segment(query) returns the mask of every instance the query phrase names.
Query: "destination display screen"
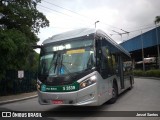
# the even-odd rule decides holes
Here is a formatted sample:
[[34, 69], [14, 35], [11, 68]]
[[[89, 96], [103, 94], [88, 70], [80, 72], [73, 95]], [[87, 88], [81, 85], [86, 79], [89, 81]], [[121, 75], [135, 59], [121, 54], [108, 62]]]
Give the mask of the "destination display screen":
[[77, 91], [79, 88], [79, 83], [75, 82], [73, 84], [60, 86], [51, 86], [42, 84], [41, 87], [41, 91], [44, 92], [66, 92]]

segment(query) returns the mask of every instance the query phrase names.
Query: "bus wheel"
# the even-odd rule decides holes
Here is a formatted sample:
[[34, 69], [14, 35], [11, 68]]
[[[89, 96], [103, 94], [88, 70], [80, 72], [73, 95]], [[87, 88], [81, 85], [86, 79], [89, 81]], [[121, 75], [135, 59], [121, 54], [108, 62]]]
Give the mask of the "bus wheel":
[[118, 90], [116, 84], [114, 82], [112, 90], [112, 97], [109, 101], [110, 104], [112, 104], [116, 102], [118, 95]]

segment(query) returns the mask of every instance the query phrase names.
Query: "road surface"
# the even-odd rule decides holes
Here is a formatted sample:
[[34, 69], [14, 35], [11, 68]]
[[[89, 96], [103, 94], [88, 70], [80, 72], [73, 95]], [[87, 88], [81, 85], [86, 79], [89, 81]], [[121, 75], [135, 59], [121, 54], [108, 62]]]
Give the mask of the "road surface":
[[[160, 80], [147, 79], [139, 78], [135, 78], [135, 82], [134, 86], [132, 90], [128, 90], [122, 94], [120, 95], [115, 104], [112, 104], [106, 103], [99, 107], [83, 107], [63, 106], [44, 105], [40, 105], [37, 101], [37, 98], [30, 99], [22, 101], [6, 104], [0, 106], [0, 111], [36, 111], [46, 113], [49, 111], [51, 113], [55, 111], [62, 111], [62, 113], [66, 113], [63, 111], [73, 111], [77, 113], [80, 111], [79, 116], [74, 117], [68, 116], [70, 117], [58, 117], [54, 116], [48, 119], [54, 119], [66, 120], [75, 119], [80, 120], [78, 119], [91, 120], [113, 120], [117, 119], [126, 120], [134, 119], [140, 120], [138, 119], [145, 120], [160, 120], [160, 115], [159, 113], [159, 117], [114, 117], [107, 117], [107, 119], [103, 113], [101, 116], [100, 112], [105, 111], [160, 111]], [[90, 113], [89, 113], [87, 117], [80, 117], [85, 113], [89, 112], [90, 111], [95, 111]]]

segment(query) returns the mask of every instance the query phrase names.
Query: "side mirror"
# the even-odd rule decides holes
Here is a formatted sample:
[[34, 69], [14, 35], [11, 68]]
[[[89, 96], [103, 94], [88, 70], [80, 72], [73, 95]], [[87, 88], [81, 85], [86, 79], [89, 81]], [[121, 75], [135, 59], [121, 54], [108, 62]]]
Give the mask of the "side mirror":
[[40, 45], [32, 45], [33, 50], [34, 49], [41, 48], [43, 47]]

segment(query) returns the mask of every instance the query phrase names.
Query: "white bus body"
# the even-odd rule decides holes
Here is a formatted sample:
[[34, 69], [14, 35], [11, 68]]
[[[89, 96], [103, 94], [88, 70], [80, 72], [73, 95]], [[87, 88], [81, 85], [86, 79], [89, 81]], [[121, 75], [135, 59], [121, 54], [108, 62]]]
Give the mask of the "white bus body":
[[91, 29], [81, 29], [68, 32], [54, 36], [44, 41], [41, 49], [39, 70], [38, 74], [37, 87], [38, 93], [39, 103], [43, 105], [49, 104], [60, 105], [88, 106], [97, 106], [101, 105], [107, 101], [114, 103], [120, 93], [129, 88], [132, 88], [134, 81], [132, 71], [132, 66], [131, 59], [129, 53], [116, 43], [103, 32], [99, 30]]

